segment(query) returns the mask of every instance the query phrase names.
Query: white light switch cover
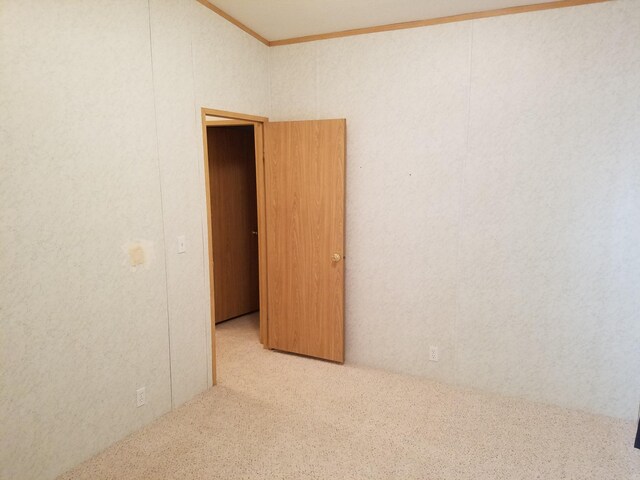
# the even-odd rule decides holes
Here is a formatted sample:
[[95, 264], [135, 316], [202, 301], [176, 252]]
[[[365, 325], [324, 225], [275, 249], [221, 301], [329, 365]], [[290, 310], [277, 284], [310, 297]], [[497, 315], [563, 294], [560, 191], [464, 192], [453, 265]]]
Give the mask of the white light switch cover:
[[186, 251], [186, 239], [184, 235], [182, 235], [177, 237], [177, 251], [180, 255], [180, 253], [185, 253]]

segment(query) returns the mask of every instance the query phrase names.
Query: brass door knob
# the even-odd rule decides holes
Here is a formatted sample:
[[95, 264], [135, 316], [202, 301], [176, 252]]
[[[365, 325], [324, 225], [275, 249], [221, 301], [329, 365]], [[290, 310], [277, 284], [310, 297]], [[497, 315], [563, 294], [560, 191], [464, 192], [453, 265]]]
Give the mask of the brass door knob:
[[342, 258], [342, 256], [338, 253], [334, 253], [331, 258], [332, 262], [339, 262]]

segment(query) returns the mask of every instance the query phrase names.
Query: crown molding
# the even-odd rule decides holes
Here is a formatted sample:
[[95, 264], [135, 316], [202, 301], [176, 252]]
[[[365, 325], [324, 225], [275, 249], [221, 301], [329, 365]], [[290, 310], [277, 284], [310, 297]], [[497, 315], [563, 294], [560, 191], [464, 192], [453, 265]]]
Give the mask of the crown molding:
[[267, 46], [270, 46], [270, 42], [266, 39], [244, 24], [225, 12], [221, 9], [206, 0], [195, 0], [199, 3], [222, 17], [239, 28], [255, 38]]
[[599, 3], [609, 2], [614, 0], [558, 0], [545, 3], [503, 8], [450, 16], [375, 26], [290, 38], [272, 41], [266, 39], [230, 15], [206, 0], [195, 0], [224, 18], [269, 47], [273, 47], [352, 36], [407, 29], [480, 19], [494, 17], [540, 11], [578, 6]]

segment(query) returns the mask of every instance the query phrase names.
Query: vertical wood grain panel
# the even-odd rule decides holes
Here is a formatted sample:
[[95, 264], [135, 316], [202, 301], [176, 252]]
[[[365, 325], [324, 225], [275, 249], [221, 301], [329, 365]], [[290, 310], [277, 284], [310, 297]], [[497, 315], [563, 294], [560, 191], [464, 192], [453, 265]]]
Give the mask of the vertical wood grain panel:
[[213, 253], [215, 285], [215, 319], [216, 323], [259, 309], [258, 280], [258, 248], [257, 223], [255, 151], [253, 126], [224, 126], [207, 128], [210, 179]]
[[264, 182], [264, 160], [263, 123], [255, 123], [254, 131], [255, 147], [256, 194], [257, 200], [258, 245], [259, 269], [259, 293], [260, 315], [260, 341], [266, 349], [269, 347], [268, 342], [268, 312], [267, 265], [267, 253], [265, 187]]
[[265, 177], [267, 208], [267, 236], [269, 299], [269, 347], [340, 362], [344, 362], [344, 260], [332, 262], [332, 254], [344, 255], [345, 155], [346, 122], [342, 120], [265, 123]]
[[201, 108], [201, 118], [204, 160], [205, 193], [206, 197], [208, 242], [208, 261], [209, 271], [210, 303], [211, 352], [212, 380], [212, 385], [216, 385], [217, 381], [216, 360], [215, 323], [215, 291], [213, 261], [212, 233], [211, 198], [210, 177], [209, 158], [206, 119], [206, 110]]

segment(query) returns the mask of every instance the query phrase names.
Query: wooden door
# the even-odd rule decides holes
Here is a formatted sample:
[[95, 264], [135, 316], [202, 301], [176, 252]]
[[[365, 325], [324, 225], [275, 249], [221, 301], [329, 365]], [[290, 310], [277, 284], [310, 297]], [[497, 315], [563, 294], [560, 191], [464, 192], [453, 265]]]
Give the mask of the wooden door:
[[259, 309], [257, 212], [254, 126], [207, 127], [211, 205], [212, 239], [214, 270], [215, 300], [215, 323], [254, 311]]
[[316, 121], [264, 123], [265, 180], [267, 237], [268, 323], [268, 347], [339, 362], [344, 362], [344, 271], [345, 159], [346, 122], [342, 119]]

